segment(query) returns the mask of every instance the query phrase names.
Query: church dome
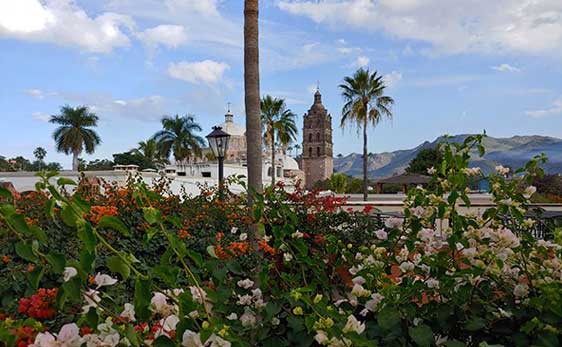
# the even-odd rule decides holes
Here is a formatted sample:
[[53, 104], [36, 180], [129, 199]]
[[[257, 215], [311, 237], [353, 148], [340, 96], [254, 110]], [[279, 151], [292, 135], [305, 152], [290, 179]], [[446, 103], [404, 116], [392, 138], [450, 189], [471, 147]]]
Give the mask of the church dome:
[[284, 155], [283, 162], [283, 168], [286, 170], [299, 170], [299, 166], [296, 160], [291, 157], [287, 155]]
[[233, 136], [244, 136], [245, 134], [245, 129], [239, 125], [233, 122], [233, 115], [229, 110], [225, 116], [225, 122], [219, 125], [222, 129], [224, 131], [230, 135]]

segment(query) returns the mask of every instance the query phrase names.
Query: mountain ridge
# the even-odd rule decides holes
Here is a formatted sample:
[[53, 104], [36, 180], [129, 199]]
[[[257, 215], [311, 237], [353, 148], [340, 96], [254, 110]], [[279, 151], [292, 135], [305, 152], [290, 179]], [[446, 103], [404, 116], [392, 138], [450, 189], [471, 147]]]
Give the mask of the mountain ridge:
[[[562, 139], [550, 136], [536, 135], [517, 135], [510, 137], [496, 137], [486, 136], [483, 141], [486, 151], [485, 157], [481, 158], [476, 155], [471, 159], [471, 166], [479, 166], [486, 173], [491, 171], [496, 165], [500, 164], [516, 168], [520, 167], [537, 154], [545, 153], [549, 160], [543, 166], [546, 173], [562, 173]], [[369, 178], [381, 178], [403, 173], [410, 162], [422, 148], [432, 148], [445, 139], [443, 135], [432, 141], [425, 141], [412, 149], [403, 149], [390, 152], [370, 153], [368, 167]], [[346, 156], [334, 157], [334, 171], [348, 175], [358, 177], [362, 176], [362, 154], [352, 153]], [[472, 134], [460, 134], [449, 137], [448, 141], [460, 143]]]

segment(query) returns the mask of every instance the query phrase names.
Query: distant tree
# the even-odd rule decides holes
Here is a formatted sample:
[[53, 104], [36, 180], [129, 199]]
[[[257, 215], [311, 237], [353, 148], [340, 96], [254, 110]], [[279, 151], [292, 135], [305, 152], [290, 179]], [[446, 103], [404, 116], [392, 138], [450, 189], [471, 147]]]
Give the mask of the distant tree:
[[160, 156], [167, 159], [172, 155], [177, 162], [182, 162], [188, 159], [201, 156], [201, 149], [205, 144], [205, 140], [195, 132], [201, 132], [202, 128], [195, 120], [194, 116], [190, 115], [181, 117], [177, 115], [173, 117], [164, 116], [161, 121], [163, 130], [157, 132], [152, 138], [156, 142]]
[[298, 157], [299, 153], [299, 152], [301, 148], [300, 144], [297, 143], [293, 145], [294, 153], [294, 157]]
[[27, 159], [21, 156], [18, 156], [8, 161], [10, 163], [14, 170], [12, 171], [30, 171], [31, 169], [31, 162]]
[[295, 121], [296, 116], [291, 110], [286, 108], [285, 99], [275, 98], [269, 95], [262, 98], [260, 103], [261, 113], [261, 122], [264, 129], [264, 139], [270, 147], [271, 153], [272, 172], [271, 179], [271, 186], [275, 185], [275, 154], [277, 142], [282, 146], [287, 145], [296, 139], [296, 135], [298, 131]]
[[376, 126], [384, 117], [388, 118], [392, 118], [392, 113], [391, 108], [395, 101], [392, 98], [383, 94], [386, 88], [383, 77], [376, 72], [371, 73], [368, 69], [361, 68], [355, 72], [353, 76], [344, 78], [344, 83], [339, 86], [345, 103], [342, 110], [341, 126], [343, 127], [348, 122], [355, 123], [363, 133], [363, 199], [366, 201], [368, 197], [368, 168], [367, 129], [369, 124]]
[[339, 194], [342, 194], [346, 192], [347, 183], [348, 179], [346, 175], [339, 173], [335, 173], [331, 176], [330, 181], [330, 189], [335, 192]]
[[35, 157], [38, 161], [43, 161], [46, 156], [47, 152], [43, 147], [37, 147], [33, 152], [33, 153]]
[[78, 159], [80, 154], [85, 150], [88, 154], [94, 153], [95, 149], [101, 142], [100, 137], [92, 128], [97, 126], [98, 118], [94, 113], [90, 112], [87, 106], [71, 107], [67, 105], [61, 108], [60, 115], [55, 115], [51, 116], [50, 122], [60, 126], [53, 132], [53, 137], [56, 143], [56, 147], [57, 151], [73, 155], [72, 166], [73, 171], [79, 171], [79, 163]]
[[113, 154], [113, 161], [115, 165], [137, 165], [141, 169], [154, 168], [153, 163], [145, 157], [143, 157], [129, 151], [127, 152]]
[[406, 172], [427, 175], [427, 170], [432, 167], [437, 169], [441, 166], [442, 160], [442, 155], [440, 151], [436, 148], [424, 148], [417, 153], [415, 158], [410, 161], [409, 165], [406, 169]]
[[144, 160], [143, 161], [149, 162], [152, 164], [151, 168], [161, 168], [166, 164], [167, 160], [164, 158], [162, 156], [158, 149], [158, 144], [153, 138], [148, 140], [139, 142], [137, 148], [130, 151], [131, 153], [140, 157]]
[[106, 159], [95, 159], [97, 160], [89, 161], [85, 167], [85, 171], [103, 171], [112, 170], [114, 165], [115, 165], [113, 161]]
[[56, 162], [48, 162], [43, 169], [49, 171], [61, 171], [63, 167], [62, 166], [60, 163]]

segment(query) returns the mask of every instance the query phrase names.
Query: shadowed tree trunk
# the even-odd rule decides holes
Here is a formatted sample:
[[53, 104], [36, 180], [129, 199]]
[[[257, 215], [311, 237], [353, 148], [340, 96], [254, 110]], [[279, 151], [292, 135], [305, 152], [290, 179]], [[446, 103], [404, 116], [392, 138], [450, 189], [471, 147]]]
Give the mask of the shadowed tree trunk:
[[271, 184], [273, 188], [275, 185], [275, 176], [276, 172], [275, 163], [275, 137], [274, 133], [272, 133], [271, 140], [271, 147], [272, 155], [271, 153], [272, 172], [272, 177]]
[[[366, 201], [368, 200], [368, 160], [367, 135], [367, 128], [368, 122], [367, 117], [365, 117], [363, 127], [363, 200]], [[365, 109], [368, 115], [367, 109], [367, 106], [365, 106]]]
[[[244, 0], [244, 75], [245, 97], [246, 124], [247, 154], [248, 185], [249, 189], [248, 200], [248, 205], [253, 207], [254, 199], [254, 193], [262, 193], [262, 150], [263, 146], [260, 101], [259, 68], [259, 39], [258, 16], [258, 0]], [[256, 248], [256, 238], [258, 230], [257, 225], [252, 226], [254, 245]]]
[[72, 166], [72, 170], [75, 171], [79, 171], [79, 152], [75, 151], [73, 153]]

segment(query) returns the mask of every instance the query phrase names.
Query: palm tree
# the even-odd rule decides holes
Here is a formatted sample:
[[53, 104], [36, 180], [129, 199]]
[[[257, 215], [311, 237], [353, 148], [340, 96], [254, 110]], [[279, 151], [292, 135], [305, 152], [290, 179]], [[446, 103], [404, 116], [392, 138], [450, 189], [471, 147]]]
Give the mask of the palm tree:
[[293, 146], [293, 147], [295, 151], [294, 155], [296, 159], [297, 156], [298, 158], [299, 151], [301, 148], [300, 143], [299, 145], [298, 143]]
[[138, 148], [131, 150], [131, 153], [142, 158], [147, 162], [149, 162], [156, 167], [160, 167], [164, 165], [166, 161], [166, 159], [162, 157], [161, 153], [159, 152], [157, 142], [151, 138], [146, 141], [142, 141], [138, 143]]
[[260, 105], [259, 55], [259, 27], [258, 23], [259, 9], [259, 0], [244, 0], [244, 76], [245, 98], [246, 122], [247, 154], [248, 184], [250, 194], [248, 194], [248, 205], [252, 207], [254, 199], [254, 193], [262, 193], [262, 131]]
[[37, 160], [38, 164], [38, 169], [41, 170], [42, 168], [43, 161], [46, 156], [47, 152], [43, 147], [37, 147], [33, 152], [33, 154]]
[[176, 162], [182, 162], [189, 158], [201, 156], [201, 149], [205, 144], [204, 138], [194, 133], [202, 131], [201, 127], [195, 120], [194, 116], [188, 115], [182, 117], [175, 115], [174, 117], [164, 116], [161, 121], [163, 130], [157, 132], [152, 138], [156, 143], [160, 156], [164, 158], [169, 158], [172, 153]]
[[51, 116], [50, 123], [61, 125], [53, 132], [53, 137], [56, 143], [56, 147], [57, 151], [73, 155], [72, 166], [73, 171], [78, 171], [79, 167], [78, 157], [84, 149], [88, 154], [94, 153], [95, 147], [101, 143], [99, 135], [91, 128], [97, 126], [98, 118], [95, 114], [89, 111], [88, 107], [84, 106], [75, 107], [75, 108], [66, 105], [61, 108], [60, 115], [55, 115]]
[[291, 110], [286, 108], [284, 99], [274, 98], [267, 94], [261, 101], [260, 105], [261, 111], [262, 126], [264, 127], [264, 136], [266, 143], [270, 146], [271, 154], [272, 173], [271, 178], [272, 178], [271, 185], [275, 186], [275, 163], [276, 141], [278, 141], [281, 146], [287, 145], [296, 139], [297, 129], [295, 121], [296, 116]]
[[367, 128], [369, 124], [375, 126], [381, 121], [383, 117], [392, 118], [392, 113], [391, 108], [395, 101], [392, 98], [384, 95], [385, 87], [382, 75], [378, 75], [376, 71], [371, 74], [368, 69], [359, 68], [352, 77], [344, 77], [344, 83], [339, 86], [342, 91], [342, 96], [345, 102], [342, 111], [341, 127], [345, 127], [346, 122], [352, 122], [357, 124], [358, 128], [363, 130], [363, 198], [366, 202], [368, 195], [368, 179], [367, 174], [368, 162], [367, 139]]

